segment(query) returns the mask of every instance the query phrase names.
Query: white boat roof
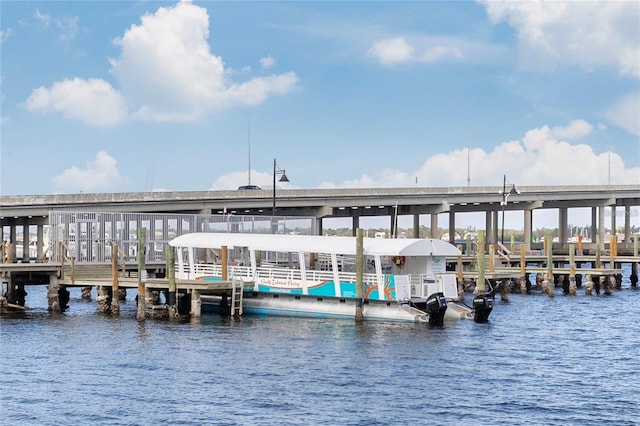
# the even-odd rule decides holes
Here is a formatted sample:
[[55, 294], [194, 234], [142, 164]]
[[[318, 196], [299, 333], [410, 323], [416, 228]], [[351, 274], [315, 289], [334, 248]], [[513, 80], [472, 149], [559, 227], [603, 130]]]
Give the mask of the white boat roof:
[[[225, 245], [227, 248], [242, 247], [260, 251], [297, 252], [356, 255], [356, 237], [271, 234], [243, 233], [211, 233], [201, 232], [184, 234], [173, 239], [168, 243], [174, 247], [211, 248], [218, 249]], [[409, 238], [397, 239], [375, 238], [363, 238], [363, 254], [371, 256], [457, 256], [462, 253], [454, 246], [446, 241], [435, 239], [423, 239]]]

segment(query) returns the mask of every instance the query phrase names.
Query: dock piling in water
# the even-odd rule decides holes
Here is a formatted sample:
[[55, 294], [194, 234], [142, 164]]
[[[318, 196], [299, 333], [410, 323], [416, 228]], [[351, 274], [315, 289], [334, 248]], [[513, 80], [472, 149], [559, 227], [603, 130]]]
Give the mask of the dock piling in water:
[[139, 320], [144, 320], [146, 315], [146, 295], [145, 286], [146, 278], [142, 275], [146, 273], [145, 266], [146, 233], [146, 228], [142, 227], [137, 228], [138, 243], [137, 247], [138, 269], [138, 297], [137, 314], [136, 318]]

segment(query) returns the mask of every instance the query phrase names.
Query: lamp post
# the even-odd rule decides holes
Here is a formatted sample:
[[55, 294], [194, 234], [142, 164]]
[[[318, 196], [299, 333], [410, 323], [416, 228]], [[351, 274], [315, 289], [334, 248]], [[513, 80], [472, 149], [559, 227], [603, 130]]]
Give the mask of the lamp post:
[[502, 209], [502, 220], [501, 239], [500, 243], [504, 244], [504, 233], [505, 213], [505, 209], [507, 204], [507, 200], [510, 195], [516, 195], [521, 193], [515, 186], [515, 184], [512, 184], [512, 187], [508, 194], [506, 191], [506, 175], [503, 175], [503, 180], [502, 199], [501, 203]]
[[276, 176], [281, 175], [279, 182], [290, 182], [286, 175], [286, 171], [283, 169], [279, 169], [276, 162], [276, 160], [274, 157], [273, 168], [273, 199], [272, 216], [275, 216], [276, 212]]

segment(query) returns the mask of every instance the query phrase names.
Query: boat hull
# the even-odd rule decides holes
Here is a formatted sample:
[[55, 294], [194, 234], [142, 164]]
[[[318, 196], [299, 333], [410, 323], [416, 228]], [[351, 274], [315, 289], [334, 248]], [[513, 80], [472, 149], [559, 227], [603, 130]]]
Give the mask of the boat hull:
[[[298, 317], [318, 318], [355, 319], [356, 305], [356, 299], [344, 298], [322, 297], [256, 292], [245, 292], [243, 296], [243, 314], [252, 315], [268, 315]], [[414, 308], [409, 305], [395, 302], [375, 301], [366, 301], [363, 305], [363, 320], [370, 321], [417, 322], [421, 323], [428, 322], [428, 315], [424, 312]], [[201, 299], [203, 312], [219, 312], [220, 297], [202, 295]]]

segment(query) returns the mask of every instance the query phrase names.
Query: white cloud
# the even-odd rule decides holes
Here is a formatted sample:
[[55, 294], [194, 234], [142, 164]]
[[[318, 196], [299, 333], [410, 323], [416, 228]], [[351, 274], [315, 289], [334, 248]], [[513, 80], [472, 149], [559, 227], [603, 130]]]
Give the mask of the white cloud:
[[155, 13], [142, 16], [140, 24], [131, 26], [120, 39], [115, 40], [115, 44], [121, 47], [121, 56], [117, 59], [111, 59], [111, 72], [119, 82], [125, 96], [137, 110], [134, 114], [138, 119], [165, 121], [197, 119], [208, 111], [242, 105], [253, 105], [263, 101], [272, 93], [285, 94], [296, 86], [298, 78], [293, 72], [265, 77], [257, 77], [242, 83], [235, 83], [227, 79], [227, 70], [221, 57], [212, 54], [208, 43], [209, 33], [209, 19], [206, 9], [187, 2], [181, 2], [172, 7], [161, 7]]
[[[240, 186], [248, 184], [248, 171], [237, 171], [239, 172], [234, 172], [221, 176], [211, 185], [210, 190], [227, 190], [236, 189]], [[272, 173], [262, 172], [251, 170], [251, 184], [259, 186], [265, 189], [272, 189], [272, 181], [273, 177]], [[283, 183], [278, 183], [278, 188], [285, 184]]]
[[478, 0], [484, 6], [491, 21], [495, 23], [506, 22], [517, 31], [522, 65], [528, 68], [551, 68], [564, 65], [578, 65], [589, 69], [596, 67], [616, 66], [620, 74], [640, 78], [640, 26], [637, 21], [640, 14], [640, 3], [636, 1], [609, 1], [605, 0], [552, 2], [548, 1], [500, 1]]
[[46, 14], [42, 14], [37, 8], [35, 12], [35, 18], [46, 28], [50, 27], [49, 26], [51, 21], [51, 17], [50, 16]]
[[376, 58], [381, 64], [386, 65], [410, 61], [413, 58], [414, 48], [408, 44], [404, 37], [395, 37], [397, 38], [386, 39], [375, 42], [368, 52], [368, 56]]
[[578, 139], [588, 135], [592, 132], [593, 126], [589, 123], [583, 120], [572, 120], [568, 126], [560, 126], [551, 128], [551, 133], [554, 137], [562, 139], [562, 138], [571, 139]]
[[78, 17], [76, 16], [57, 18], [53, 18], [49, 15], [43, 14], [38, 10], [36, 10], [34, 17], [41, 23], [44, 28], [49, 28], [53, 24], [60, 32], [58, 38], [63, 41], [66, 41], [74, 39], [78, 29]]
[[614, 102], [605, 113], [605, 117], [613, 124], [627, 131], [632, 134], [640, 137], [640, 97], [635, 94], [628, 94]]
[[52, 179], [54, 186], [58, 192], [70, 193], [77, 192], [97, 192], [115, 189], [125, 183], [125, 179], [121, 177], [117, 167], [117, 161], [104, 151], [99, 151], [96, 156], [94, 161], [88, 161], [85, 169], [80, 169], [74, 166], [64, 171], [61, 175], [57, 176]]
[[262, 67], [262, 68], [267, 69], [271, 68], [275, 63], [275, 59], [270, 55], [267, 56], [260, 59], [260, 63]]
[[[42, 87], [34, 90], [26, 103], [29, 111], [58, 112], [67, 118], [79, 120], [92, 125], [115, 126], [127, 118], [152, 121], [186, 121], [198, 119], [209, 112], [244, 105], [255, 105], [266, 100], [271, 94], [286, 94], [295, 88], [299, 80], [294, 72], [255, 78], [242, 82], [231, 81], [228, 77], [231, 73], [227, 70], [221, 57], [212, 54], [208, 43], [209, 33], [209, 17], [206, 9], [195, 5], [188, 1], [182, 1], [171, 7], [160, 7], [155, 13], [142, 16], [140, 25], [133, 25], [114, 43], [121, 48], [120, 57], [111, 60], [111, 73], [117, 81], [116, 87], [103, 80], [78, 78], [55, 83], [50, 88]], [[51, 21], [49, 16], [38, 14], [40, 20], [46, 24]]]
[[[640, 184], [640, 168], [626, 168], [623, 158], [615, 152], [595, 152], [591, 146], [584, 144], [572, 144], [560, 138], [559, 134], [573, 138], [585, 136], [593, 126], [582, 120], [575, 120], [568, 125], [551, 128], [545, 126], [527, 131], [521, 139], [501, 143], [488, 152], [479, 148], [472, 148], [468, 154], [466, 148], [435, 155], [427, 159], [420, 169], [412, 173], [388, 170], [374, 176], [364, 175], [359, 178], [337, 184], [333, 187], [409, 187], [417, 185], [444, 187], [466, 186], [467, 169], [470, 170], [471, 186], [496, 186], [500, 184], [505, 173], [511, 182], [526, 186], [567, 185]], [[324, 182], [323, 187], [331, 187], [330, 183]]]
[[[544, 126], [527, 131], [521, 139], [501, 143], [488, 152], [480, 148], [472, 148], [468, 154], [466, 148], [438, 154], [426, 159], [424, 163], [418, 170], [408, 173], [400, 170], [388, 169], [374, 175], [366, 174], [359, 177], [341, 182], [324, 181], [317, 186], [322, 189], [343, 188], [408, 187], [462, 187], [467, 186], [467, 170], [469, 169], [472, 186], [500, 186], [505, 174], [509, 181], [520, 186], [587, 185], [617, 185], [640, 184], [640, 167], [628, 168], [620, 155], [614, 152], [596, 152], [588, 144], [572, 144], [562, 139], [573, 139], [586, 136], [594, 127], [588, 122], [578, 119], [565, 126]], [[246, 172], [237, 172], [219, 178], [210, 189], [234, 189], [246, 183]], [[272, 178], [271, 174], [252, 171], [252, 182], [269, 189]]]
[[508, 56], [508, 49], [502, 46], [481, 41], [448, 36], [420, 35], [413, 35], [409, 38], [400, 36], [391, 38], [385, 38], [374, 42], [367, 52], [367, 56], [373, 58], [383, 65], [391, 65], [403, 63], [432, 63], [446, 61], [469, 62], [494, 65], [505, 61]]
[[114, 90], [108, 82], [100, 79], [93, 79], [85, 80], [76, 78], [55, 83], [49, 88], [41, 87], [34, 90], [25, 103], [26, 108], [32, 112], [60, 112], [65, 118], [77, 120], [90, 125], [105, 127], [116, 125], [123, 121], [126, 113], [125, 102], [119, 93]]
[[0, 29], [0, 45], [4, 43], [12, 34], [12, 30], [10, 27], [9, 29], [3, 30]]

